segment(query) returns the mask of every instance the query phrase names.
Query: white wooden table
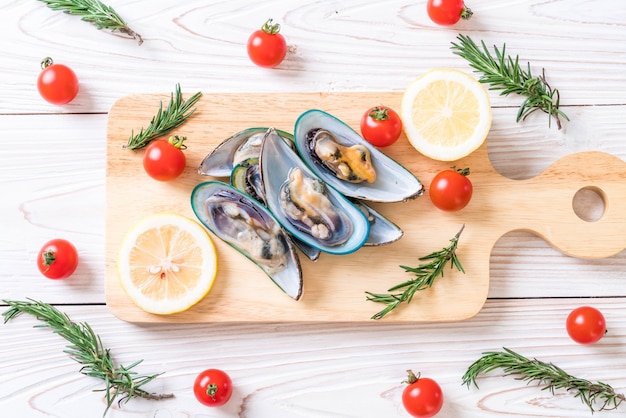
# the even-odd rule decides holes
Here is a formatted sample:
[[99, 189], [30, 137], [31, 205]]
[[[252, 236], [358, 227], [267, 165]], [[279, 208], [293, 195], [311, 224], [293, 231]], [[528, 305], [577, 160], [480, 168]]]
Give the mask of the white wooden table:
[[[626, 251], [605, 259], [573, 259], [562, 254], [528, 232], [511, 232], [500, 239], [492, 251], [489, 299], [478, 316], [460, 323], [297, 323], [177, 325], [169, 324], [138, 325], [117, 320], [106, 307], [104, 292], [105, 135], [108, 110], [117, 99], [131, 93], [169, 93], [178, 81], [186, 92], [269, 92], [402, 91], [411, 80], [432, 67], [450, 67], [470, 71], [466, 63], [448, 48], [459, 32], [498, 46], [505, 42], [509, 52], [532, 64], [535, 71], [545, 68], [550, 82], [561, 91], [563, 109], [571, 118], [561, 130], [548, 127], [546, 115], [535, 114], [519, 125], [514, 120], [520, 98], [491, 95], [495, 115], [488, 142], [491, 161], [501, 173], [516, 180], [535, 176], [558, 158], [582, 150], [602, 150], [626, 160], [626, 6], [621, 0], [513, 0], [504, 2], [471, 0], [474, 18], [449, 28], [434, 26], [425, 14], [425, 1], [272, 1], [231, 0], [227, 2], [146, 0], [108, 1], [145, 40], [143, 44], [97, 29], [75, 17], [52, 11], [36, 0], [0, 0], [0, 197], [0, 298], [9, 299], [33, 298], [54, 304], [77, 321], [88, 321], [121, 364], [144, 358], [139, 373], [166, 372], [148, 387], [155, 392], [173, 392], [175, 399], [160, 401], [133, 400], [108, 412], [110, 417], [406, 417], [400, 398], [406, 368], [438, 380], [444, 391], [443, 417], [579, 417], [592, 415], [582, 402], [559, 390], [555, 395], [496, 372], [480, 380], [480, 389], [462, 387], [460, 379], [467, 367], [485, 351], [509, 347], [525, 355], [551, 361], [575, 375], [612, 384], [620, 392], [626, 391]], [[98, 417], [105, 410], [100, 381], [79, 374], [79, 365], [62, 353], [66, 342], [48, 330], [34, 329], [35, 319], [24, 316], [0, 326], [0, 416], [15, 417]], [[76, 99], [67, 106], [52, 106], [40, 98], [35, 85], [41, 59], [47, 55], [72, 67], [79, 77], [81, 89]], [[273, 71], [256, 67], [246, 58], [246, 38], [270, 16], [279, 22], [290, 47], [286, 60]], [[37, 271], [35, 257], [42, 243], [57, 236], [71, 240], [78, 248], [81, 262], [75, 275], [64, 281], [47, 280]], [[592, 304], [605, 314], [610, 332], [594, 346], [576, 345], [566, 334], [564, 323], [569, 311], [584, 304]], [[228, 371], [236, 388], [231, 401], [221, 409], [209, 409], [196, 402], [191, 389], [196, 373], [213, 366]], [[615, 411], [603, 411], [596, 416], [624, 416], [625, 405]]]

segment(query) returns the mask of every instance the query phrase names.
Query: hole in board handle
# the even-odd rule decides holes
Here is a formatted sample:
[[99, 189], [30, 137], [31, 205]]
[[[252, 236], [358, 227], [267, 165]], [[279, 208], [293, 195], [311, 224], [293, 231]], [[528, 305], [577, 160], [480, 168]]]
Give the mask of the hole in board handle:
[[572, 206], [575, 213], [581, 220], [588, 222], [595, 222], [601, 219], [605, 212], [606, 206], [606, 195], [599, 187], [585, 187], [578, 190], [575, 194], [572, 201]]

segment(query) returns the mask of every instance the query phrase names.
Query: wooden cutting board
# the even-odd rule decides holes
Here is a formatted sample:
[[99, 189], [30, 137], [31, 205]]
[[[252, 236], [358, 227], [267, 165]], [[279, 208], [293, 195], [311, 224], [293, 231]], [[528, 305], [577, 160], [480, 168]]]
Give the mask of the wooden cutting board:
[[[167, 105], [169, 94], [132, 95], [120, 99], [111, 107], [107, 129], [106, 220], [106, 301], [112, 312], [121, 319], [133, 322], [374, 321], [369, 318], [384, 306], [367, 300], [364, 291], [383, 293], [390, 287], [411, 278], [399, 265], [418, 266], [418, 258], [448, 245], [450, 240], [465, 223], [457, 253], [467, 273], [447, 269], [431, 289], [417, 293], [410, 305], [404, 304], [380, 321], [456, 321], [470, 318], [480, 310], [486, 300], [489, 287], [489, 263], [491, 250], [501, 236], [512, 230], [530, 230], [569, 256], [594, 258], [610, 256], [626, 248], [626, 164], [616, 157], [600, 152], [577, 153], [559, 160], [540, 175], [528, 180], [510, 180], [498, 174], [489, 162], [485, 145], [468, 157], [454, 163], [459, 167], [471, 167], [474, 195], [469, 205], [458, 213], [444, 213], [434, 207], [426, 194], [410, 202], [372, 205], [404, 230], [403, 238], [388, 246], [363, 248], [352, 254], [337, 256], [323, 254], [315, 263], [301, 256], [304, 280], [304, 297], [297, 303], [280, 291], [261, 270], [226, 244], [213, 236], [218, 254], [218, 275], [213, 289], [206, 298], [186, 312], [164, 316], [145, 313], [129, 300], [119, 285], [115, 262], [123, 235], [145, 215], [161, 212], [174, 212], [196, 219], [190, 207], [190, 194], [195, 184], [214, 179], [196, 174], [200, 162], [215, 146], [236, 132], [249, 127], [270, 126], [292, 132], [295, 119], [306, 110], [317, 107], [336, 116], [357, 129], [361, 115], [370, 105], [383, 104], [399, 109], [402, 93], [324, 93], [204, 94], [193, 116], [173, 133], [187, 136], [187, 167], [182, 177], [170, 183], [155, 182], [144, 173], [141, 162], [143, 151], [132, 151], [122, 148], [131, 132], [146, 126], [158, 108], [160, 101]], [[452, 164], [430, 160], [420, 155], [402, 135], [398, 142], [383, 151], [414, 173], [427, 188], [432, 177]], [[604, 215], [595, 222], [584, 221], [575, 214], [572, 203], [575, 194], [586, 187], [602, 195], [605, 205]]]

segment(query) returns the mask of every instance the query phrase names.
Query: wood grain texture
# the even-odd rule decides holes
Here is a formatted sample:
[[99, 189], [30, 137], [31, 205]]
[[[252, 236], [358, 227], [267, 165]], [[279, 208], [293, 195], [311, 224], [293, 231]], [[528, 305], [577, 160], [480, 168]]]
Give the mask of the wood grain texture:
[[[438, 380], [444, 389], [445, 405], [439, 417], [591, 417], [587, 408], [569, 394], [557, 392], [555, 396], [495, 372], [479, 381], [480, 389], [461, 387], [460, 377], [466, 367], [484, 351], [506, 346], [554, 363], [584, 378], [604, 380], [626, 393], [626, 369], [622, 361], [626, 344], [625, 293], [626, 250], [607, 258], [585, 259], [567, 256], [529, 231], [509, 232], [497, 241], [490, 255], [488, 300], [480, 312], [468, 321], [435, 323], [269, 322], [214, 324], [133, 324], [118, 320], [105, 305], [106, 128], [109, 110], [117, 100], [131, 93], [169, 93], [178, 81], [185, 92], [203, 91], [207, 99], [213, 94], [253, 92], [282, 93], [402, 92], [412, 79], [432, 67], [449, 67], [470, 71], [468, 65], [449, 51], [449, 44], [460, 32], [506, 48], [538, 72], [545, 67], [549, 82], [561, 92], [563, 108], [572, 119], [559, 131], [548, 128], [545, 115], [535, 114], [522, 123], [513, 123], [521, 97], [502, 97], [491, 91], [494, 119], [487, 150], [496, 172], [515, 180], [530, 180], [561, 158], [580, 151], [604, 151], [626, 161], [626, 30], [626, 9], [618, 0], [472, 0], [473, 19], [448, 28], [432, 25], [425, 13], [425, 1], [267, 1], [108, 1], [146, 40], [142, 46], [117, 34], [97, 30], [76, 17], [49, 10], [42, 2], [0, 0], [0, 193], [0, 298], [34, 298], [54, 303], [77, 320], [88, 320], [124, 365], [143, 357], [139, 372], [167, 372], [149, 386], [156, 391], [175, 392], [176, 398], [165, 403], [136, 400], [112, 410], [107, 417], [312, 417], [407, 418], [400, 404], [401, 382], [408, 367]], [[0, 417], [99, 417], [105, 409], [99, 382], [78, 374], [78, 366], [63, 354], [64, 341], [46, 329], [33, 329], [34, 319], [21, 318], [0, 327]], [[73, 66], [82, 85], [77, 100], [66, 106], [51, 106], [42, 100], [33, 86], [45, 55]], [[244, 46], [248, 35], [270, 16], [279, 21], [290, 48], [285, 63], [272, 71], [250, 64]], [[35, 254], [44, 241], [58, 235], [76, 242], [82, 262], [71, 280], [53, 282], [42, 278], [35, 268]], [[190, 389], [194, 376], [206, 367], [221, 367], [231, 373], [237, 386], [233, 402], [222, 409], [205, 409], [193, 399]], [[590, 347], [573, 344], [564, 333], [563, 321], [569, 310], [584, 304], [596, 305], [607, 317], [610, 331], [600, 343]], [[623, 407], [593, 416], [624, 416]], [[595, 202], [581, 202], [593, 214], [602, 209]]]
[[[610, 332], [595, 346], [574, 345], [565, 333], [563, 323], [571, 308], [579, 305], [578, 299], [488, 301], [480, 313], [468, 321], [424, 324], [358, 323], [336, 323], [130, 324], [114, 319], [106, 307], [66, 307], [65, 311], [76, 321], [88, 321], [111, 349], [115, 359], [124, 365], [144, 358], [137, 371], [141, 373], [165, 372], [148, 387], [159, 393], [174, 393], [175, 399], [156, 402], [135, 400], [121, 407], [115, 406], [109, 417], [194, 417], [289, 418], [301, 416], [314, 418], [341, 417], [351, 418], [406, 417], [400, 402], [406, 368], [411, 368], [437, 380], [442, 387], [445, 399], [441, 417], [582, 417], [590, 415], [588, 408], [565, 391], [557, 391], [555, 395], [495, 371], [479, 379], [479, 389], [461, 386], [461, 377], [469, 365], [485, 351], [498, 350], [505, 346], [525, 355], [553, 362], [572, 374], [593, 380], [602, 379], [622, 392], [626, 391], [626, 379], [615, 361], [626, 354], [626, 322], [623, 314], [626, 298], [596, 301], [608, 320]], [[34, 319], [21, 317], [4, 326], [0, 339], [4, 348], [0, 353], [0, 365], [6, 378], [0, 398], [0, 409], [29, 417], [57, 416], [67, 418], [82, 418], [86, 412], [75, 406], [84, 404], [96, 418], [104, 405], [103, 394], [91, 391], [102, 388], [101, 382], [77, 373], [79, 366], [62, 353], [63, 341], [47, 329], [33, 329]], [[236, 386], [232, 400], [222, 409], [208, 409], [195, 401], [190, 389], [197, 372], [209, 366], [228, 370]], [[604, 416], [624, 416], [620, 409], [596, 414]], [[28, 358], [21, 355], [25, 346], [30, 346]]]
[[[409, 202], [373, 206], [404, 230], [404, 238], [388, 246], [361, 249], [355, 253], [343, 256], [324, 255], [314, 263], [303, 258], [304, 298], [297, 303], [281, 294], [263, 272], [227, 245], [218, 242], [218, 276], [211, 294], [190, 310], [175, 315], [161, 316], [144, 313], [129, 300], [118, 282], [116, 260], [123, 237], [146, 214], [165, 212], [179, 213], [195, 219], [189, 200], [193, 187], [206, 179], [196, 173], [201, 160], [225, 139], [243, 129], [261, 126], [270, 126], [290, 132], [299, 115], [309, 109], [323, 109], [357, 129], [360, 116], [369, 103], [379, 101], [399, 109], [401, 93], [285, 93], [280, 95], [257, 93], [211, 95], [200, 100], [193, 116], [174, 133], [187, 136], [187, 171], [181, 178], [168, 184], [152, 181], [146, 176], [140, 163], [143, 151], [133, 152], [122, 148], [129, 133], [140, 129], [140, 121], [149, 121], [161, 102], [166, 102], [167, 95], [134, 95], [118, 100], [110, 111], [107, 132], [107, 304], [119, 318], [131, 321], [197, 322], [286, 320], [291, 321], [366, 321], [382, 307], [364, 300], [364, 291], [381, 292], [409, 278], [399, 267], [445, 246], [461, 226], [466, 225], [457, 251], [465, 269], [465, 275], [452, 270], [433, 288], [416, 295], [416, 303], [398, 309], [384, 320], [445, 321], [466, 319], [477, 313], [486, 299], [489, 286], [489, 259], [494, 243], [506, 233], [515, 230], [530, 230], [568, 255], [592, 258], [611, 256], [626, 248], [626, 163], [611, 154], [590, 151], [572, 154], [559, 160], [537, 176], [526, 180], [511, 180], [497, 173], [489, 161], [486, 145], [469, 156], [454, 163], [460, 167], [471, 167], [471, 177], [475, 190], [470, 204], [461, 212], [447, 213], [436, 210], [426, 195]], [[402, 135], [398, 144], [384, 151], [421, 179], [427, 190], [432, 176], [451, 165], [422, 157]], [[597, 222], [585, 222], [574, 212], [572, 202], [577, 191], [591, 189], [602, 195], [606, 208]]]
[[[513, 55], [519, 54], [523, 63], [530, 61], [537, 72], [546, 67], [548, 79], [561, 90], [563, 105], [625, 104], [626, 81], [622, 75], [626, 62], [623, 7], [605, 7], [605, 1], [517, 0], [495, 3], [488, 0], [473, 1], [474, 18], [450, 28], [439, 27], [431, 23], [424, 11], [424, 2], [351, 0], [346, 2], [297, 0], [286, 3], [277, 1], [254, 4], [243, 1], [206, 2], [193, 0], [182, 3], [113, 0], [109, 2], [146, 41], [140, 46], [120, 35], [94, 29], [84, 22], [50, 10], [39, 1], [1, 2], [0, 11], [7, 23], [2, 29], [4, 46], [0, 54], [0, 69], [5, 76], [0, 82], [5, 100], [0, 101], [0, 113], [45, 112], [106, 112], [117, 99], [127, 94], [170, 91], [176, 82], [183, 81], [183, 88], [190, 90], [249, 92], [313, 91], [326, 92], [353, 90], [402, 91], [413, 78], [436, 66], [470, 70], [465, 62], [451, 53], [448, 47], [459, 32], [484, 40], [489, 46], [506, 44]], [[75, 101], [64, 107], [47, 105], [32, 87], [42, 58], [50, 55], [58, 62], [70, 62], [81, 80], [81, 89]], [[269, 15], [282, 24], [282, 33], [288, 35], [290, 50], [284, 63], [274, 71], [251, 67], [245, 51], [245, 44], [253, 28], [259, 28]], [[494, 106], [515, 105], [518, 99], [494, 97]]]
[[[61, 115], [57, 116], [19, 115], [0, 115], [0, 125], [5, 133], [0, 138], [4, 150], [0, 154], [0, 183], [4, 195], [13, 197], [0, 203], [2, 230], [6, 232], [0, 236], [0, 257], [3, 267], [0, 283], [3, 297], [18, 298], [29, 296], [57, 303], [103, 303], [105, 230], [106, 115]], [[626, 263], [626, 251], [607, 258], [587, 260], [566, 256], [530, 232], [507, 233], [494, 246], [490, 260], [490, 280], [489, 297], [506, 298], [547, 296], [560, 297], [626, 295], [621, 280]], [[609, 152], [626, 160], [626, 146], [622, 140], [626, 122], [626, 106], [604, 107], [580, 107], [575, 112], [576, 129], [569, 129], [574, 121], [564, 127], [564, 132], [546, 132], [545, 121], [542, 117], [533, 118], [520, 125], [505, 123], [516, 114], [514, 109], [493, 109], [496, 123], [489, 135], [488, 150], [490, 160], [499, 173], [507, 177], [520, 180], [536, 176], [561, 157], [572, 153], [590, 150]], [[73, 281], [57, 282], [42, 280], [34, 264], [36, 251], [47, 239], [63, 234], [77, 244], [83, 260]], [[58, 192], [63, 189], [70, 190], [67, 194]]]

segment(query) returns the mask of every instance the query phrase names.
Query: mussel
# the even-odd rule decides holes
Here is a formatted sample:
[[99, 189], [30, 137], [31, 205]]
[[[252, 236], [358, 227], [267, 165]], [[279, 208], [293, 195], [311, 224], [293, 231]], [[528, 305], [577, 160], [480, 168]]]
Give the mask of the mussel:
[[345, 243], [352, 233], [352, 225], [341, 210], [336, 207], [327, 196], [325, 184], [319, 179], [308, 176], [297, 166], [290, 170], [287, 181], [281, 186], [279, 200], [281, 209], [292, 225], [301, 231], [312, 236], [317, 240], [327, 245], [339, 245]]
[[311, 130], [307, 133], [306, 143], [310, 154], [314, 159], [329, 170], [338, 178], [351, 183], [360, 183], [366, 181], [372, 184], [376, 179], [376, 171], [373, 166], [371, 159], [371, 154], [368, 148], [361, 144], [346, 146], [339, 143], [334, 135], [325, 129], [320, 128]]
[[371, 145], [350, 127], [336, 117], [320, 110], [312, 109], [301, 114], [296, 121], [294, 131], [294, 140], [299, 155], [309, 168], [322, 180], [346, 196], [362, 200], [380, 202], [395, 202], [413, 199], [423, 194], [424, 188], [420, 181], [407, 169]]
[[[210, 175], [216, 177], [229, 177], [234, 167], [249, 158], [258, 158], [260, 151], [261, 142], [268, 129], [263, 127], [255, 127], [246, 129], [238, 132], [222, 142], [210, 153], [203, 159], [198, 169], [198, 173], [204, 175]], [[277, 134], [293, 145], [293, 135], [284, 131], [276, 130]]]
[[[264, 193], [264, 188], [261, 181], [258, 161], [258, 157], [252, 157], [246, 159], [234, 167], [231, 174], [230, 182], [233, 187], [248, 194], [253, 198], [265, 206], [266, 204]], [[291, 236], [293, 242], [297, 248], [301, 250], [304, 255], [312, 261], [316, 261], [320, 255], [320, 250], [305, 243], [295, 237]]]
[[325, 252], [336, 254], [345, 254], [358, 250], [365, 242], [369, 233], [369, 222], [363, 213], [346, 198], [335, 190], [325, 185], [301, 160], [298, 156], [280, 137], [276, 132], [270, 129], [263, 141], [259, 163], [267, 207], [288, 232], [302, 241]]
[[263, 270], [286, 294], [296, 300], [301, 299], [303, 288], [303, 282], [299, 259], [296, 251], [290, 238], [266, 207], [262, 205], [247, 195], [227, 184], [217, 181], [202, 182], [194, 188], [191, 198], [191, 206], [196, 216], [211, 232], [247, 257]]

